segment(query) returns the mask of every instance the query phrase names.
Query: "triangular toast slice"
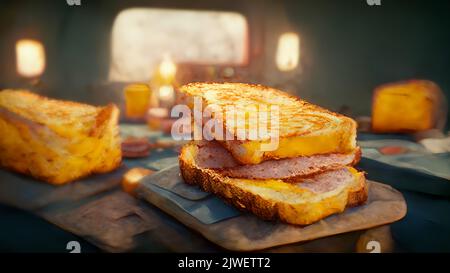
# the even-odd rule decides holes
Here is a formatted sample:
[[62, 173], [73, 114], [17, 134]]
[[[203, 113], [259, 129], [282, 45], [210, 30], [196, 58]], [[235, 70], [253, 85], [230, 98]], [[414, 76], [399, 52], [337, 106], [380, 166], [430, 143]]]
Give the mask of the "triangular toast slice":
[[[243, 164], [258, 164], [266, 160], [275, 159], [290, 158], [320, 154], [339, 153], [352, 153], [356, 148], [356, 122], [350, 118], [334, 113], [290, 95], [282, 91], [264, 86], [239, 83], [192, 83], [179, 88], [182, 94], [181, 99], [193, 108], [194, 97], [201, 98], [203, 108], [210, 107], [217, 111], [212, 111], [212, 118], [217, 119], [219, 123], [223, 123], [225, 133], [220, 134], [212, 132], [214, 138], [227, 148], [237, 160]], [[267, 134], [260, 134], [244, 140], [237, 138], [238, 126], [248, 128], [255, 123], [248, 120], [242, 121], [237, 120], [234, 124], [227, 123], [226, 112], [226, 106], [232, 106], [245, 112], [246, 117], [255, 112], [255, 107], [260, 113], [263, 108], [270, 112], [270, 106], [276, 106], [279, 110], [278, 137], [277, 146], [272, 150], [262, 147], [270, 142], [272, 124], [269, 120], [263, 125], [267, 127]], [[227, 135], [234, 136], [233, 140], [225, 139]], [[223, 115], [216, 114], [222, 111]]]

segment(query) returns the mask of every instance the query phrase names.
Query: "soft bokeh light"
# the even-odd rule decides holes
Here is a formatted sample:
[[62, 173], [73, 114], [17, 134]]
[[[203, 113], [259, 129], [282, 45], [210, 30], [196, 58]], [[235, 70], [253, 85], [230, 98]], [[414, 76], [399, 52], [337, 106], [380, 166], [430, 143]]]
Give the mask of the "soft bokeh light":
[[164, 85], [160, 87], [159, 91], [159, 95], [161, 99], [168, 99], [173, 97], [174, 95], [174, 90], [172, 86], [168, 85]]
[[19, 40], [16, 44], [17, 71], [21, 76], [26, 77], [37, 77], [43, 74], [45, 69], [46, 61], [45, 50], [43, 44], [39, 42], [34, 40], [25, 39], [23, 40]]
[[293, 70], [298, 67], [300, 56], [300, 39], [298, 34], [292, 32], [288, 32], [281, 35], [278, 41], [278, 45], [276, 55], [276, 62], [277, 66], [280, 71], [289, 71]]
[[175, 64], [172, 60], [170, 56], [171, 55], [165, 54], [164, 58], [162, 62], [159, 67], [159, 72], [162, 77], [166, 79], [173, 79], [175, 76], [177, 68]]

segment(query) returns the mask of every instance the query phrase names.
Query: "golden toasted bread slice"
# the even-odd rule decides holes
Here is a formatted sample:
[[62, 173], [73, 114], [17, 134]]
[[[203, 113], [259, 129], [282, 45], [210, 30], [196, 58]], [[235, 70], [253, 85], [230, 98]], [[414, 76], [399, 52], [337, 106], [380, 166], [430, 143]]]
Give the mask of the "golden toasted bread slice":
[[280, 220], [287, 223], [301, 225], [311, 224], [330, 215], [344, 211], [346, 207], [356, 206], [362, 204], [367, 200], [368, 192], [364, 174], [350, 167], [345, 167], [319, 174], [311, 178], [305, 179], [298, 183], [287, 183], [277, 179], [258, 180], [234, 178], [227, 177], [213, 169], [200, 168], [196, 159], [200, 148], [195, 144], [187, 144], [182, 149], [179, 159], [181, 174], [185, 182], [192, 185], [197, 185], [205, 191], [213, 193], [239, 209], [252, 212], [259, 217], [268, 220]]
[[0, 93], [0, 151], [0, 166], [55, 184], [63, 184], [88, 175], [92, 173], [105, 173], [113, 170], [121, 164], [121, 152], [118, 125], [119, 109], [113, 104], [104, 107], [97, 107], [71, 102], [50, 99], [22, 90], [5, 90]]
[[[258, 164], [263, 161], [271, 159], [277, 159], [333, 153], [352, 153], [356, 147], [356, 122], [351, 119], [316, 106], [278, 90], [264, 86], [239, 83], [191, 83], [180, 88], [184, 100], [191, 108], [195, 97], [200, 97], [204, 108], [210, 106], [217, 110], [221, 110], [223, 114], [217, 115], [218, 111], [212, 111], [212, 118], [218, 120], [219, 124], [224, 124], [225, 133], [220, 135], [216, 131], [212, 132], [212, 136], [228, 149], [237, 160], [244, 164]], [[238, 128], [250, 128], [254, 125], [248, 117], [253, 113], [256, 106], [259, 111], [266, 108], [270, 117], [270, 106], [276, 106], [279, 110], [279, 121], [277, 127], [271, 128], [272, 124], [269, 120], [264, 124], [268, 133], [242, 139], [237, 137]], [[238, 117], [236, 122], [229, 124], [226, 117], [226, 109], [230, 106], [234, 106], [238, 109], [244, 111], [244, 121], [240, 122]], [[267, 145], [270, 141], [270, 130], [278, 128], [278, 145], [273, 149], [262, 148], [262, 144]], [[234, 136], [233, 140], [225, 139], [226, 134]]]

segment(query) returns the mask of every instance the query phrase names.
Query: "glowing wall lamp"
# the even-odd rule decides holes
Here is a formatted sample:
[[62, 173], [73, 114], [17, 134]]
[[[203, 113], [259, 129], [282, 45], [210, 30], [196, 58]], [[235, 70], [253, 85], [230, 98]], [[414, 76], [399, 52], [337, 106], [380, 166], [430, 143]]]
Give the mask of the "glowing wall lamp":
[[276, 55], [276, 62], [277, 66], [280, 71], [289, 71], [293, 70], [298, 67], [300, 56], [300, 39], [298, 34], [292, 32], [283, 33], [279, 38]]
[[28, 39], [19, 40], [16, 44], [16, 53], [17, 67], [17, 71], [21, 76], [29, 78], [38, 77], [42, 75], [45, 69], [46, 61], [45, 54], [45, 50], [43, 44], [37, 41]]

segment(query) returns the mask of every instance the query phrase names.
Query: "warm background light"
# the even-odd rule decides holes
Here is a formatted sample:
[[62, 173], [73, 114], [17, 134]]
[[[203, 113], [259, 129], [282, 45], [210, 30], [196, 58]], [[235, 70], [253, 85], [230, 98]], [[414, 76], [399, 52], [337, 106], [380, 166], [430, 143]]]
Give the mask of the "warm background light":
[[297, 68], [299, 62], [300, 54], [300, 37], [295, 33], [289, 32], [281, 35], [278, 41], [278, 45], [276, 55], [276, 62], [277, 66], [280, 71], [290, 71]]
[[174, 90], [172, 86], [168, 85], [163, 85], [165, 86], [161, 86], [159, 90], [159, 94], [160, 98], [169, 98], [173, 97], [174, 94]]
[[171, 108], [175, 101], [176, 97], [174, 88], [177, 84], [175, 80], [177, 69], [176, 65], [169, 54], [164, 54], [163, 60], [159, 65], [157, 69], [152, 77], [151, 84], [152, 89], [156, 91], [154, 95], [151, 100], [152, 107], [162, 107]]
[[165, 55], [165, 56], [162, 62], [159, 67], [159, 71], [160, 75], [166, 79], [172, 79], [175, 77], [176, 71], [177, 70], [176, 66], [171, 59], [169, 55]]
[[24, 77], [37, 77], [43, 74], [45, 68], [46, 62], [44, 46], [40, 42], [33, 40], [23, 39], [25, 40], [19, 40], [16, 45], [17, 70], [20, 75]]
[[171, 107], [172, 105], [175, 101], [175, 93], [174, 89], [172, 85], [164, 85], [159, 88], [159, 105], [165, 107]]

